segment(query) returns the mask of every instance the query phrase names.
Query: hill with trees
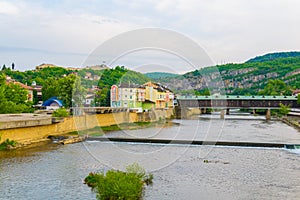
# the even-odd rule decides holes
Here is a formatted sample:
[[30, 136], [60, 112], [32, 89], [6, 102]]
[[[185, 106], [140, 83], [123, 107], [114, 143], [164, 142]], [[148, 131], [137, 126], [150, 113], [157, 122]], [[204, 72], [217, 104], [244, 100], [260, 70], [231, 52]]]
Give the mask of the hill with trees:
[[287, 58], [300, 57], [300, 52], [295, 52], [296, 51], [292, 52], [279, 52], [266, 54], [262, 56], [258, 56], [247, 61], [246, 63], [253, 62], [260, 62], [271, 61], [275, 59], [283, 58]]
[[[67, 108], [75, 104], [80, 105], [84, 99], [84, 95], [93, 87], [99, 89], [94, 90], [95, 98], [91, 105], [98, 106], [110, 106], [110, 89], [112, 85], [122, 83], [137, 84], [139, 85], [152, 80], [160, 83], [168, 87], [177, 94], [188, 95], [208, 95], [223, 92], [234, 95], [290, 95], [292, 90], [300, 87], [300, 52], [285, 52], [268, 54], [251, 59], [244, 63], [219, 65], [208, 67], [198, 70], [192, 71], [182, 75], [158, 72], [144, 74], [127, 69], [123, 66], [118, 66], [111, 69], [95, 70], [91, 68], [77, 69], [70, 69], [51, 65], [51, 67], [43, 67], [36, 70], [30, 70], [23, 72], [13, 70], [5, 66], [0, 71], [1, 80], [0, 87], [0, 94], [1, 98], [0, 107], [0, 113], [22, 112], [26, 112], [30, 111], [30, 104], [24, 100], [24, 90], [18, 87], [5, 84], [4, 75], [10, 76], [11, 78], [24, 84], [30, 85], [34, 82], [38, 85], [43, 86], [43, 100], [56, 96], [64, 102]], [[36, 96], [34, 96], [36, 104]]]
[[[82, 102], [87, 90], [98, 85], [99, 90], [95, 94], [96, 97], [93, 103], [96, 106], [109, 106], [110, 102], [110, 87], [115, 84], [126, 83], [141, 84], [152, 80], [141, 73], [127, 69], [123, 66], [118, 66], [112, 69], [108, 68], [104, 68], [101, 70], [91, 68], [75, 69], [71, 69], [50, 65], [50, 67], [45, 66], [41, 67], [37, 70], [29, 70], [22, 72], [9, 69], [11, 68], [3, 67], [0, 74], [8, 76], [17, 81], [30, 86], [34, 82], [38, 85], [42, 85], [43, 101], [44, 101], [51, 97], [55, 96], [62, 100], [66, 107], [71, 107], [74, 102], [78, 105]], [[36, 97], [34, 94], [34, 103], [37, 103]], [[74, 98], [72, 103], [72, 95]]]
[[175, 77], [166, 78], [161, 81], [161, 83], [167, 86], [175, 91], [179, 94], [189, 94], [194, 95], [207, 93], [208, 90], [212, 93], [216, 93], [221, 92], [215, 89], [218, 88], [223, 88], [226, 94], [243, 95], [255, 95], [267, 85], [269, 80], [277, 79], [282, 81], [292, 89], [300, 88], [300, 58], [297, 53], [292, 52], [288, 55], [295, 55], [294, 57], [278, 58], [265, 61], [248, 62], [240, 64], [232, 64], [219, 65], [205, 68], [186, 73], [186, 74]]
[[148, 72], [150, 73], [145, 73], [144, 75], [149, 78], [155, 81], [159, 82], [164, 79], [167, 78], [173, 78], [179, 75], [177, 74], [162, 72]]

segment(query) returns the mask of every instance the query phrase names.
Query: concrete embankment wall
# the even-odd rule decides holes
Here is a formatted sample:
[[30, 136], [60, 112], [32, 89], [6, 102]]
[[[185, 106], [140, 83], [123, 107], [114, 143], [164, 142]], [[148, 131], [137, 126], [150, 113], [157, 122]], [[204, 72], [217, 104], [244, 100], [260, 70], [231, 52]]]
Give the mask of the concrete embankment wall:
[[42, 140], [46, 139], [50, 135], [59, 135], [70, 132], [80, 130], [88, 129], [93, 128], [97, 126], [107, 126], [129, 122], [148, 121], [156, 121], [160, 119], [169, 118], [173, 115], [173, 109], [167, 110], [157, 110], [149, 112], [143, 113], [137, 113], [121, 112], [117, 113], [97, 114], [90, 115], [76, 116], [65, 118], [63, 122], [53, 124], [28, 127], [13, 128], [9, 129], [0, 130], [0, 134], [1, 138], [0, 143], [7, 139], [14, 140], [20, 143], [24, 144]]

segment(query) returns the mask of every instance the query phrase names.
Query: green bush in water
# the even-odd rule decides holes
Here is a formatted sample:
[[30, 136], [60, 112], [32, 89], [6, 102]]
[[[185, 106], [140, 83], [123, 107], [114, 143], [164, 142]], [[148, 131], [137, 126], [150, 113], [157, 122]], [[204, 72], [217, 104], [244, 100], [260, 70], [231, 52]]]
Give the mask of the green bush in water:
[[90, 173], [84, 180], [87, 185], [91, 187], [97, 194], [97, 199], [102, 200], [115, 200], [119, 199], [126, 200], [124, 199], [137, 200], [142, 199], [144, 187], [145, 184], [152, 184], [153, 176], [152, 174], [146, 174], [145, 170], [137, 164], [134, 164], [127, 167], [125, 172], [117, 170], [110, 170], [105, 173], [101, 172], [102, 173]]

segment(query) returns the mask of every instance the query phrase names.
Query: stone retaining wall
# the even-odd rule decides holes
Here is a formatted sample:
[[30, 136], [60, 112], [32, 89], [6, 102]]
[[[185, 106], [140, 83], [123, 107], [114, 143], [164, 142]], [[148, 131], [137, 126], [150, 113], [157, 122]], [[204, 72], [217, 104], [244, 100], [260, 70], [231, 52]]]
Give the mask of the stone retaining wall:
[[20, 143], [25, 144], [37, 141], [45, 140], [49, 135], [59, 135], [74, 131], [82, 130], [87, 129], [93, 128], [97, 126], [107, 126], [129, 122], [146, 121], [156, 121], [160, 119], [169, 118], [173, 115], [173, 109], [167, 110], [157, 110], [149, 112], [141, 113], [120, 112], [118, 113], [96, 114], [77, 116], [75, 116], [64, 118], [64, 121], [59, 123], [35, 126], [26, 127], [12, 128], [0, 130], [0, 134], [1, 138], [0, 143], [7, 139], [14, 140]]

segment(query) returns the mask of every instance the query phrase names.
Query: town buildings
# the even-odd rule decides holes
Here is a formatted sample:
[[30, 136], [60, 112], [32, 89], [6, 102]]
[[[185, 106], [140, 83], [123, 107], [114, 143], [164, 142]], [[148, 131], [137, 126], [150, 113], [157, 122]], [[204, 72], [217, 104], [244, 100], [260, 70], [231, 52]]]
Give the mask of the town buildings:
[[111, 88], [111, 107], [119, 108], [124, 107], [141, 110], [158, 109], [164, 109], [173, 108], [174, 104], [174, 93], [169, 89], [163, 86], [158, 83], [148, 82], [142, 85], [137, 85], [128, 83], [128, 84], [113, 85]]
[[32, 102], [33, 100], [33, 94], [34, 88], [30, 86], [24, 84], [13, 79], [9, 76], [6, 76], [6, 83], [9, 84], [11, 83], [12, 84], [18, 85], [27, 91], [28, 95], [27, 93], [27, 101], [28, 101]]

